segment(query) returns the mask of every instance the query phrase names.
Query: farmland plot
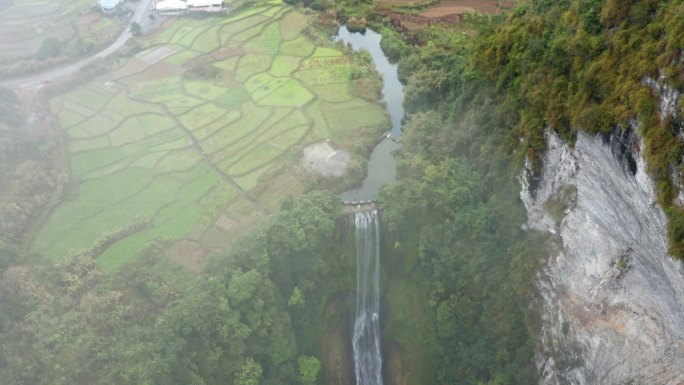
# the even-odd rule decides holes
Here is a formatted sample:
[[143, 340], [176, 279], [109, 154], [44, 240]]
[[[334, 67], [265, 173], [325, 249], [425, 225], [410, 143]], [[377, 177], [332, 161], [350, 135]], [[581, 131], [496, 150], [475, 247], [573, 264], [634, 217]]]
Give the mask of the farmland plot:
[[97, 250], [96, 260], [103, 270], [115, 270], [153, 244], [169, 245], [181, 241], [201, 245], [207, 251], [225, 246], [278, 209], [281, 198], [298, 195], [307, 189], [307, 182], [297, 169], [297, 148], [324, 139], [346, 149], [359, 140], [360, 133], [382, 132], [389, 124], [381, 105], [351, 95], [351, 62], [341, 47], [325, 42], [314, 43], [300, 33], [311, 16], [280, 4], [248, 9], [227, 17], [179, 18], [156, 35], [148, 38], [149, 48], [116, 67], [109, 76], [53, 98], [49, 104], [67, 135], [73, 185], [67, 199], [56, 208], [33, 242], [32, 249], [57, 262], [79, 252]]

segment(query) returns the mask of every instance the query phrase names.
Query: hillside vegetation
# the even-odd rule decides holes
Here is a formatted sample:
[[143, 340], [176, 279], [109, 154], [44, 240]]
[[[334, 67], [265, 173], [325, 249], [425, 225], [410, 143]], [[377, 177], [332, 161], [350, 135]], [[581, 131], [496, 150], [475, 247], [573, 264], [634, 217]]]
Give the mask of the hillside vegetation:
[[539, 161], [544, 149], [544, 130], [548, 127], [571, 142], [577, 130], [608, 134], [617, 127], [628, 131], [631, 119], [636, 119], [643, 142], [649, 172], [656, 180], [659, 203], [664, 207], [669, 218], [670, 254], [679, 259], [684, 258], [684, 209], [673, 202], [682, 188], [682, 179], [681, 102], [671, 111], [661, 111], [657, 94], [649, 83], [648, 78], [680, 91], [684, 85], [682, 46], [684, 42], [684, 5], [681, 1], [577, 0], [551, 1], [533, 0], [529, 5], [518, 7], [506, 20], [480, 39], [475, 53], [474, 66], [484, 72], [489, 80], [495, 82], [500, 102], [519, 110], [511, 142], [519, 137], [525, 139], [523, 146], [539, 168]]
[[430, 44], [400, 59], [400, 72], [408, 77], [404, 106], [411, 115], [405, 124], [404, 143], [398, 171], [400, 182], [382, 189], [380, 199], [387, 204], [383, 216], [389, 247], [384, 259], [403, 267], [403, 274], [417, 283], [427, 314], [420, 323], [412, 328], [420, 334], [401, 334], [401, 327], [412, 323], [410, 304], [387, 291], [390, 306], [388, 338], [404, 341], [420, 341], [425, 359], [423, 379], [415, 383], [484, 384], [533, 384], [538, 381], [534, 361], [536, 321], [536, 291], [533, 278], [546, 243], [544, 238], [521, 228], [526, 219], [524, 210], [517, 197], [519, 186], [515, 177], [521, 163], [511, 154], [506, 139], [516, 112], [496, 103], [496, 92], [467, 68], [473, 45], [461, 35], [444, 32], [435, 36]]
[[[434, 383], [481, 384], [538, 383], [534, 359], [538, 323], [534, 274], [544, 253], [545, 239], [540, 235], [519, 230], [526, 217], [518, 199], [519, 185], [515, 177], [527, 156], [538, 173], [545, 148], [544, 130], [554, 130], [571, 143], [579, 129], [608, 136], [637, 126], [644, 139], [642, 148], [627, 149], [644, 152], [650, 173], [658, 180], [658, 197], [669, 216], [670, 252], [682, 259], [682, 209], [673, 203], [680, 182], [678, 166], [683, 155], [679, 135], [681, 104], [670, 117], [661, 115], [657, 94], [648, 83], [649, 78], [675, 89], [681, 89], [681, 49], [684, 30], [681, 2], [533, 1], [518, 6], [507, 15], [483, 20], [476, 26], [480, 34], [475, 40], [439, 24], [418, 32], [412, 37], [424, 44], [400, 55], [400, 75], [407, 81], [404, 105], [410, 115], [405, 126], [404, 145], [399, 169], [400, 183], [384, 188], [380, 198], [388, 204], [383, 215], [391, 249], [388, 257], [401, 260], [405, 276], [414, 278], [427, 298], [435, 333], [419, 334], [425, 354], [432, 355], [427, 366], [434, 365]], [[390, 338], [407, 339], [394, 329], [411, 321], [393, 318], [397, 310], [391, 293], [386, 294], [394, 307], [390, 313]]]
[[[307, 37], [289, 34], [292, 26], [302, 27], [299, 11], [271, 6], [253, 9], [229, 20], [184, 20], [153, 38], [160, 47], [172, 48], [174, 53], [153, 64], [162, 68], [153, 79], [144, 74], [156, 47], [117, 66], [112, 84], [103, 80], [54, 98], [50, 104], [67, 130], [72, 171], [79, 186], [38, 235], [35, 248], [59, 261], [74, 248], [91, 250], [52, 266], [5, 242], [0, 245], [0, 367], [6, 384], [161, 384], [308, 385], [325, 383], [324, 336], [346, 319], [342, 311], [326, 320], [327, 307], [343, 308], [355, 287], [349, 235], [342, 222], [338, 195], [316, 191], [293, 199], [282, 199], [288, 191], [297, 196], [303, 188], [278, 185], [269, 195], [254, 186], [282, 175], [280, 167], [264, 173], [259, 165], [291, 160], [286, 150], [298, 143], [330, 136], [344, 140], [345, 104], [369, 104], [349, 92], [355, 64], [334, 47], [315, 47]], [[383, 46], [399, 63], [400, 76], [406, 81], [404, 146], [399, 156], [398, 183], [382, 188], [384, 340], [391, 341], [391, 368], [401, 368], [408, 384], [535, 384], [539, 305], [535, 276], [548, 246], [544, 236], [526, 230], [517, 177], [527, 156], [539, 172], [546, 128], [555, 131], [571, 142], [578, 130], [607, 135], [638, 123], [650, 172], [658, 182], [658, 198], [670, 217], [671, 253], [684, 258], [684, 211], [673, 202], [678, 192], [682, 146], [679, 139], [681, 106], [670, 116], [661, 116], [655, 92], [644, 81], [649, 77], [676, 89], [682, 89], [681, 56], [684, 32], [683, 1], [529, 1], [505, 15], [480, 19], [467, 34], [437, 24], [419, 32], [413, 48], [386, 26]], [[267, 221], [210, 258], [199, 275], [166, 258], [169, 240], [192, 236], [195, 222], [211, 229], [222, 209], [246, 216], [257, 211], [251, 201], [232, 206], [225, 201], [242, 195], [225, 184], [217, 169], [235, 178], [275, 213]], [[278, 151], [258, 145], [274, 144], [279, 132], [268, 135], [252, 130], [251, 163], [232, 162], [231, 143], [243, 137], [230, 122], [260, 115], [273, 121], [266, 132], [300, 112], [303, 118], [287, 128], [303, 128]], [[370, 13], [373, 4], [349, 1], [344, 8], [381, 25]], [[130, 238], [99, 255], [109, 236], [120, 232]], [[104, 107], [112, 108], [104, 123], [82, 124]], [[67, 238], [66, 225], [87, 228], [87, 237]], [[65, 222], [71, 212], [85, 213], [80, 221]], [[373, 127], [382, 119], [372, 111], [352, 118], [375, 117]], [[147, 215], [135, 217], [140, 207], [151, 208]], [[149, 157], [149, 143], [158, 143], [157, 151]], [[341, 6], [317, 0], [321, 8]], [[131, 229], [141, 232], [138, 238], [126, 232]]]
[[314, 356], [317, 346], [312, 342], [321, 305], [317, 290], [340, 274], [340, 249], [333, 243], [336, 220], [341, 215], [336, 196], [328, 193], [312, 193], [300, 199], [274, 218], [267, 227], [241, 240], [230, 250], [216, 255], [205, 274], [198, 275], [168, 261], [159, 245], [148, 246], [144, 255], [118, 274], [102, 274], [92, 257], [81, 256], [59, 266], [27, 268], [27, 257], [16, 248], [0, 242], [0, 369], [3, 374], [2, 383], [9, 385], [32, 384], [156, 384], [313, 385], [320, 376], [320, 362]]
[[[387, 128], [388, 118], [378, 101], [380, 82], [367, 54], [354, 54], [320, 34], [312, 13], [274, 2], [219, 16], [177, 19], [141, 43], [150, 45], [132, 57], [121, 56], [108, 74], [49, 85], [46, 104], [55, 117], [48, 114], [25, 116], [14, 93], [0, 89], [1, 192], [21, 203], [48, 206], [40, 193], [58, 190], [46, 174], [71, 180], [64, 192], [60, 187], [44, 216], [0, 197], [0, 368], [3, 384], [157, 384], [313, 385], [323, 379], [319, 340], [329, 331], [321, 320], [329, 298], [344, 297], [354, 289], [353, 268], [348, 261], [346, 228], [337, 225], [342, 214], [338, 196], [328, 192], [303, 193], [322, 183], [298, 167], [303, 146], [328, 139], [332, 146], [353, 151], [350, 174], [336, 182], [338, 187], [360, 176], [367, 149]], [[71, 178], [41, 168], [59, 148], [61, 137], [36, 141], [28, 127], [49, 119], [64, 139], [63, 157], [68, 163]], [[344, 322], [343, 315], [331, 315], [332, 322]], [[23, 238], [34, 239], [29, 253]]]

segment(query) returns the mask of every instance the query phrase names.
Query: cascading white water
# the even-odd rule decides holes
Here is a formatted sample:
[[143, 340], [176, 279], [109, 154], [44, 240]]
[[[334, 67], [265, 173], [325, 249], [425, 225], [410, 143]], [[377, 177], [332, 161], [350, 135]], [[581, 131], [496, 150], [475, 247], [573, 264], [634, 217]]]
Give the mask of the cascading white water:
[[356, 231], [357, 271], [356, 315], [352, 342], [355, 367], [356, 385], [382, 385], [382, 360], [380, 346], [379, 300], [380, 262], [380, 241], [379, 220], [377, 210], [357, 212], [355, 219]]

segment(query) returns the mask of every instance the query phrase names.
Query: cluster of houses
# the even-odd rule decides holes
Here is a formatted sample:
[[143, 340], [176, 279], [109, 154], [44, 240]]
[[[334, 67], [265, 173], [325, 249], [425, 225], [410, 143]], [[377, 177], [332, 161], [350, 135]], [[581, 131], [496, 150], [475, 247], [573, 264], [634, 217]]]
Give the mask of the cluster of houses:
[[222, 12], [227, 10], [226, 4], [221, 0], [189, 0], [185, 1], [181, 0], [164, 0], [156, 3], [155, 8], [160, 15], [177, 15], [186, 14], [190, 12]]
[[[156, 11], [161, 15], [175, 15], [186, 14], [190, 12], [219, 12], [227, 10], [226, 5], [222, 0], [164, 0], [156, 2], [155, 7]], [[116, 13], [118, 5], [124, 0], [98, 0], [101, 9], [104, 14], [112, 14]]]

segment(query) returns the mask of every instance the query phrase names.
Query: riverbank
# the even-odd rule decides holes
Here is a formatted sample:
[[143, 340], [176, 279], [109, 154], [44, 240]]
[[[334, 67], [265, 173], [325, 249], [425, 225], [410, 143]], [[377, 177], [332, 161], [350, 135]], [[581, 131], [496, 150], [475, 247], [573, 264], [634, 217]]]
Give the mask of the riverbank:
[[367, 29], [363, 32], [350, 32], [346, 26], [341, 26], [334, 38], [335, 41], [350, 45], [355, 50], [365, 50], [370, 54], [376, 70], [381, 74], [383, 82], [382, 90], [383, 100], [391, 121], [391, 129], [389, 133], [383, 136], [379, 143], [374, 147], [367, 164], [367, 171], [366, 176], [359, 186], [343, 193], [342, 201], [371, 201], [376, 199], [377, 190], [383, 185], [396, 181], [396, 161], [393, 154], [401, 147], [399, 141], [402, 131], [402, 121], [404, 117], [403, 100], [403, 86], [399, 80], [397, 65], [390, 62], [381, 47], [382, 36], [371, 29]]

